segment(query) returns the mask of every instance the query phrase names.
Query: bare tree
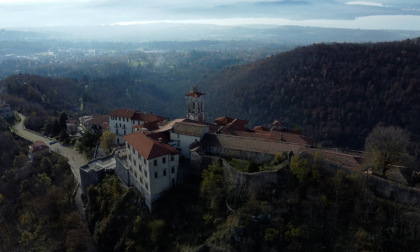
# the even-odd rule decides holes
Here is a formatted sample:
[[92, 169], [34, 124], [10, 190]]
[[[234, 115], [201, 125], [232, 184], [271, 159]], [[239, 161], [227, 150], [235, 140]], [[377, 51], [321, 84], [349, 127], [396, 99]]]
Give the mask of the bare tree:
[[366, 153], [365, 162], [368, 167], [372, 167], [373, 169], [381, 172], [384, 177], [386, 173], [393, 165], [401, 164], [405, 159], [409, 157], [408, 153], [407, 148], [409, 144], [409, 138], [408, 133], [404, 130], [398, 127], [392, 126], [386, 127], [380, 126], [376, 126], [373, 130], [367, 137], [365, 141], [365, 151]]

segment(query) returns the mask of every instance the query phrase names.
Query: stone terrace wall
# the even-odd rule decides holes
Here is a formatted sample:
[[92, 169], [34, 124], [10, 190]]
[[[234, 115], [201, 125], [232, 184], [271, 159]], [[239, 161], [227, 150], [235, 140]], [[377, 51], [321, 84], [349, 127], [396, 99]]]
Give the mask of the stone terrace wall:
[[277, 171], [267, 171], [252, 173], [241, 172], [236, 169], [230, 165], [227, 161], [218, 157], [211, 157], [207, 156], [202, 158], [202, 164], [210, 164], [214, 162], [219, 162], [219, 160], [222, 160], [222, 167], [224, 171], [225, 178], [231, 183], [237, 185], [241, 185], [245, 184], [249, 186], [256, 184], [261, 185], [261, 184], [269, 186], [274, 185], [278, 185], [279, 182], [278, 173]]
[[278, 172], [276, 171], [267, 171], [252, 173], [241, 172], [236, 169], [230, 165], [227, 161], [223, 159], [222, 164], [222, 168], [223, 166], [225, 176], [233, 183], [236, 184], [246, 184], [250, 185], [255, 184], [278, 185]]
[[407, 205], [416, 207], [420, 207], [420, 191], [419, 189], [406, 186], [402, 185], [377, 177], [373, 176], [369, 176], [369, 189], [378, 196], [390, 200]]
[[[368, 187], [373, 193], [379, 197], [406, 205], [416, 207], [420, 207], [420, 189], [406, 186], [389, 181], [373, 175], [368, 175]], [[251, 173], [240, 172], [230, 165], [226, 160], [222, 159], [222, 166], [226, 177], [230, 183], [238, 185], [246, 185], [251, 186], [255, 184], [260, 185], [278, 185], [282, 183], [282, 174], [278, 171], [271, 171]], [[337, 166], [326, 161], [325, 169], [324, 170], [332, 175], [334, 175], [340, 168], [347, 173], [354, 173], [361, 174], [361, 173], [352, 169], [344, 167], [337, 167]], [[213, 157], [207, 157], [203, 160], [206, 164], [210, 164], [213, 162], [217, 162], [221, 158]]]

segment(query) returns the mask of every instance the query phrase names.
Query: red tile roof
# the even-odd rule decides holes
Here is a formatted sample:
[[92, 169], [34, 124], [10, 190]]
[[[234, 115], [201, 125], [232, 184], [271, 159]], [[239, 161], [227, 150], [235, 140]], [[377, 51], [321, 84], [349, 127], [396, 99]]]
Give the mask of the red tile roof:
[[215, 118], [215, 123], [220, 126], [225, 126], [230, 123], [235, 119], [233, 118], [229, 118], [231, 117], [223, 116], [225, 117], [220, 117], [216, 119]]
[[105, 115], [94, 115], [96, 116], [91, 116], [93, 117], [89, 120], [88, 121], [89, 124], [94, 125], [101, 126], [101, 127], [105, 125], [103, 124], [108, 125], [109, 123], [109, 116]]
[[149, 131], [153, 131], [159, 129], [158, 124], [157, 126], [158, 122], [159, 121], [155, 121], [151, 122], [146, 122], [141, 124], [133, 125], [133, 129], [140, 130], [143, 128], [144, 128]]
[[46, 149], [49, 149], [49, 147], [45, 142], [41, 141], [35, 141], [30, 148], [29, 152], [33, 153], [36, 152]]
[[306, 149], [303, 145], [291, 143], [274, 141], [270, 140], [256, 138], [252, 138], [240, 136], [227, 135], [219, 134], [206, 134], [203, 139], [202, 143], [205, 148], [209, 148], [213, 147], [217, 149], [222, 148], [234, 150], [262, 153], [270, 154], [274, 155], [280, 152], [287, 151], [292, 151], [296, 154], [300, 153], [302, 150]]
[[168, 143], [170, 141], [170, 137], [169, 132], [156, 132], [147, 134], [146, 133], [147, 137], [148, 137], [153, 139], [157, 141], [159, 141], [159, 139], [162, 139], [163, 144], [164, 143]]
[[125, 141], [134, 148], [144, 157], [148, 160], [156, 158], [161, 156], [170, 154], [171, 155], [180, 154], [177, 150], [169, 145], [164, 143], [160, 143], [160, 142], [148, 137], [141, 132], [136, 132], [129, 135], [124, 136]]
[[111, 113], [110, 112], [110, 116], [114, 116], [126, 118], [130, 118], [131, 119], [134, 115], [136, 112], [135, 110], [131, 109], [118, 109], [116, 110]]
[[268, 131], [268, 128], [263, 126], [255, 126], [253, 130], [256, 131]]
[[313, 145], [313, 139], [298, 134], [294, 134], [286, 132], [275, 130], [271, 130], [270, 132], [261, 130], [259, 130], [252, 132], [248, 131], [244, 131], [238, 130], [240, 131], [230, 130], [222, 130], [221, 133], [227, 135], [231, 135], [245, 137], [254, 138], [259, 139], [272, 140], [280, 142], [285, 142], [298, 144], [305, 145]]
[[223, 128], [226, 130], [243, 131], [247, 131], [246, 125], [248, 122], [247, 120], [235, 119], [233, 121], [228, 124]]
[[203, 95], [205, 95], [205, 93], [202, 93], [198, 91], [197, 86], [193, 86], [192, 91], [185, 95], [185, 96], [189, 96], [192, 97], [197, 98]]
[[162, 121], [166, 120], [166, 118], [159, 116], [151, 114], [147, 114], [139, 112], [135, 112], [135, 113], [131, 118], [132, 120], [148, 122], [153, 122]]

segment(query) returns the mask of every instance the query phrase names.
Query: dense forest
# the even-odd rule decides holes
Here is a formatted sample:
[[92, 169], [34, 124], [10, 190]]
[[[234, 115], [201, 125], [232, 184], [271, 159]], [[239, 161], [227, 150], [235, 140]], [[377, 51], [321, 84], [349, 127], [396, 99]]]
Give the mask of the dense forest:
[[282, 121], [292, 128], [297, 125], [303, 129], [305, 134], [313, 137], [325, 146], [338, 146], [361, 149], [368, 133], [379, 123], [399, 126], [411, 132], [415, 141], [420, 140], [420, 96], [420, 39], [399, 42], [356, 44], [317, 44], [299, 48], [244, 66], [227, 68], [212, 76], [210, 81], [206, 82], [205, 90], [207, 93], [209, 117], [213, 118], [221, 115], [221, 111], [231, 116], [248, 119], [251, 125], [268, 124], [276, 119]]
[[86, 251], [94, 249], [92, 241], [86, 225], [75, 208], [73, 195], [76, 185], [74, 178], [66, 159], [58, 154], [52, 154], [44, 157], [37, 163], [29, 163], [28, 152], [29, 142], [11, 134], [7, 127], [7, 123], [0, 118], [0, 212], [0, 247], [2, 251]]

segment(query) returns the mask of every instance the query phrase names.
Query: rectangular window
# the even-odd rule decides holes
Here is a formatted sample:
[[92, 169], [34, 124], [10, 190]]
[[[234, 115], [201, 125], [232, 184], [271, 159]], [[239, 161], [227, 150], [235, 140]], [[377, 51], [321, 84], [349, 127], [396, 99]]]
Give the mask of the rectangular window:
[[166, 162], [166, 158], [164, 156], [162, 159], [162, 163], [165, 164]]
[[163, 172], [163, 176], [166, 176], [166, 169], [164, 169]]
[[157, 160], [154, 160], [154, 166], [157, 166]]
[[145, 186], [148, 191], [148, 185], [149, 184], [145, 183]]
[[158, 172], [155, 172], [154, 174], [154, 178], [158, 178]]
[[144, 173], [146, 178], [147, 178], [147, 171], [145, 169]]
[[172, 175], [175, 171], [175, 169], [172, 165], [171, 170]]
[[144, 164], [146, 165], [146, 159], [143, 159]]
[[171, 161], [174, 161], [174, 156], [171, 156]]

